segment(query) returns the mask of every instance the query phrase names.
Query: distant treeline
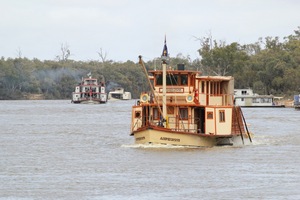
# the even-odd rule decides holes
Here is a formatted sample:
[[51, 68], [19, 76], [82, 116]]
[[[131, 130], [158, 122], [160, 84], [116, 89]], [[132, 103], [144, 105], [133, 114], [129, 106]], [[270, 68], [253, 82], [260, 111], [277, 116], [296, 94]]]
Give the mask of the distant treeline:
[[[192, 60], [189, 56], [184, 56], [180, 53], [175, 57], [170, 58], [170, 66], [176, 67], [176, 63], [185, 64], [186, 69], [197, 70], [201, 70], [203, 75], [221, 75], [234, 76], [235, 80], [235, 88], [252, 88], [256, 93], [263, 94], [270, 94], [284, 96], [291, 99], [294, 94], [300, 94], [300, 27], [291, 35], [284, 37], [281, 42], [278, 37], [267, 37], [259, 40], [253, 44], [242, 45], [236, 42], [227, 45], [225, 41], [220, 41], [214, 40], [211, 36], [200, 38], [196, 38], [200, 41], [199, 54], [199, 59]], [[28, 99], [29, 94], [40, 94], [46, 99], [70, 99], [75, 86], [87, 73], [91, 72], [93, 77], [106, 82], [107, 87], [107, 92], [112, 88], [118, 86], [123, 87], [126, 91], [130, 91], [134, 98], [138, 98], [140, 93], [149, 90], [148, 82], [142, 68], [136, 61], [118, 62], [111, 60], [106, 60], [102, 53], [100, 56], [101, 61], [75, 61], [70, 59], [70, 50], [66, 48], [59, 60], [49, 60], [41, 61], [37, 59], [32, 60], [25, 58], [6, 58], [2, 57], [0, 61], [0, 99]], [[145, 63], [147, 69], [160, 68], [160, 61], [157, 57], [152, 60]]]

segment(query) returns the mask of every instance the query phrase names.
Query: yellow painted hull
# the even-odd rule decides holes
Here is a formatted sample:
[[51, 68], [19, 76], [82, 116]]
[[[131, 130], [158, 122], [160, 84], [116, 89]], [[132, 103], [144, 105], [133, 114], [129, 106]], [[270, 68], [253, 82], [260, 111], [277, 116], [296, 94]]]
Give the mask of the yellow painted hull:
[[134, 133], [135, 141], [136, 144], [166, 144], [184, 146], [195, 146], [199, 147], [200, 146], [211, 147], [217, 145], [216, 140], [216, 138], [212, 137], [204, 137], [196, 134], [192, 134], [176, 133], [158, 130], [150, 129], [146, 129], [148, 130], [137, 131], [139, 132]]
[[142, 130], [133, 133], [135, 140], [135, 144], [164, 144], [182, 146], [206, 147], [226, 145], [232, 145], [237, 146], [245, 144], [249, 144], [249, 138], [245, 135], [243, 136], [244, 141], [243, 143], [242, 139], [240, 135], [234, 135], [230, 137], [214, 136], [206, 136], [202, 134], [179, 133], [161, 130], [150, 129]]

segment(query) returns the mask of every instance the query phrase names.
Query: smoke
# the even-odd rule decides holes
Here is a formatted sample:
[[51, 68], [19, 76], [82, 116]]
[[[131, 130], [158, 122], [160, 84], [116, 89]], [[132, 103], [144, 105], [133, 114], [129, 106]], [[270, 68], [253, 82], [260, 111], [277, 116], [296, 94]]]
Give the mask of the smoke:
[[54, 69], [48, 69], [38, 70], [34, 72], [33, 71], [33, 76], [37, 79], [41, 81], [48, 80], [52, 80], [55, 82], [57, 82], [61, 80], [62, 78], [67, 76], [72, 78], [76, 80], [78, 82], [80, 82], [81, 78], [86, 72], [83, 70], [74, 69], [66, 68], [58, 68]]
[[108, 91], [108, 92], [115, 88], [121, 87], [121, 85], [119, 85], [119, 84], [112, 81], [107, 81], [106, 84], [106, 91]]

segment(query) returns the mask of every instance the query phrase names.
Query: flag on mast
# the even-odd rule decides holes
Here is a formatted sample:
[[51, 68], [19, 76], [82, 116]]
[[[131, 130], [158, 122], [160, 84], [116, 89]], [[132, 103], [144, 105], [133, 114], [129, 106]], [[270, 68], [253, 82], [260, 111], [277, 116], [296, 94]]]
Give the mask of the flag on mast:
[[162, 57], [168, 57], [168, 51], [166, 41], [166, 35], [165, 37], [164, 46], [162, 54]]

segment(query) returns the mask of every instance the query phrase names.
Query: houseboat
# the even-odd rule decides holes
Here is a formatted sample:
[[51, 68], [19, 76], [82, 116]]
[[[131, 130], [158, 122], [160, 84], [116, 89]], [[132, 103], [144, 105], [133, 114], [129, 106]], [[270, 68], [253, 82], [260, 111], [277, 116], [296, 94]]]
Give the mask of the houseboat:
[[234, 97], [235, 105], [243, 107], [284, 107], [284, 105], [279, 103], [279, 100], [283, 97], [276, 97], [272, 95], [261, 95], [254, 93], [252, 89], [248, 88], [250, 89], [235, 89], [234, 92]]
[[131, 100], [131, 94], [130, 92], [126, 92], [125, 93], [124, 88], [118, 87], [119, 88], [115, 88], [111, 90], [108, 94], [108, 100]]
[[234, 78], [230, 76], [202, 76], [200, 71], [195, 71], [185, 70], [185, 66], [181, 63], [174, 68], [168, 64], [169, 57], [168, 56], [166, 41], [163, 49], [161, 69], [147, 71], [141, 56], [139, 58], [139, 62], [143, 68], [146, 76], [150, 85], [151, 91], [140, 95], [140, 99], [136, 101], [132, 108], [131, 131], [130, 135], [134, 137], [136, 144], [146, 144], [173, 145], [197, 147], [209, 147], [221, 145], [240, 145], [252, 142], [241, 108], [234, 105]]
[[94, 104], [99, 104], [106, 103], [107, 101], [107, 95], [105, 89], [105, 83], [103, 82], [98, 82], [97, 78], [92, 78], [91, 73], [89, 73], [87, 78], [82, 78], [82, 80], [76, 87], [75, 85], [75, 90], [72, 94], [72, 103]]

